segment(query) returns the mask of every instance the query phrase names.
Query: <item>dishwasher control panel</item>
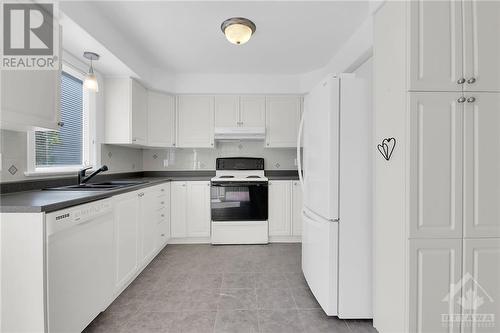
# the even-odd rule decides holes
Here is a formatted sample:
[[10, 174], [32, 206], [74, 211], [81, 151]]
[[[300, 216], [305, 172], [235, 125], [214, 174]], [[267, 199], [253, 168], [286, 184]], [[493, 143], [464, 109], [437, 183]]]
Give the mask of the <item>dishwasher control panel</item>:
[[111, 199], [105, 199], [81, 205], [46, 214], [47, 234], [50, 234], [70, 226], [79, 224], [97, 218], [102, 215], [107, 214], [111, 214], [113, 207]]

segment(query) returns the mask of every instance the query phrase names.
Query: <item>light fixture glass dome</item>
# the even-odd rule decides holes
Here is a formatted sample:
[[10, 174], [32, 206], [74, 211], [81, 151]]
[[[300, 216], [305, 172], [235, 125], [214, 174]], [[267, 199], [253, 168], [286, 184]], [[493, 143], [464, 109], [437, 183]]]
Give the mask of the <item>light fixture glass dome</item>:
[[230, 18], [222, 23], [221, 28], [226, 37], [228, 41], [234, 44], [239, 45], [244, 44], [249, 41], [256, 29], [255, 24], [251, 21], [245, 18]]
[[85, 77], [85, 79], [83, 85], [85, 89], [91, 90], [95, 92], [98, 92], [98, 83], [97, 78], [94, 72], [93, 65], [93, 61], [99, 59], [99, 55], [93, 52], [89, 52], [87, 51], [83, 53], [85, 58], [90, 60], [90, 67], [88, 72]]
[[84, 81], [84, 88], [97, 92], [98, 92], [98, 84], [96, 76], [93, 72], [87, 74]]

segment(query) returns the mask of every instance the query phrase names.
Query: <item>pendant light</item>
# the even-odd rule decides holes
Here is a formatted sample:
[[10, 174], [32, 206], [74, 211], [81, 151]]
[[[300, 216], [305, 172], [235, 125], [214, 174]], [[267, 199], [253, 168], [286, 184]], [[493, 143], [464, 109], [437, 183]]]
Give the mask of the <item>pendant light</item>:
[[88, 73], [87, 73], [83, 84], [85, 88], [91, 90], [95, 92], [98, 92], [98, 85], [97, 78], [94, 72], [93, 65], [93, 61], [99, 59], [99, 55], [93, 52], [90, 52], [86, 51], [83, 56], [87, 59], [91, 60], [90, 61], [90, 67]]
[[248, 19], [239, 17], [235, 17], [226, 20], [222, 23], [221, 28], [222, 31], [225, 35], [228, 41], [234, 44], [239, 45], [244, 44], [249, 41], [256, 29], [256, 25]]

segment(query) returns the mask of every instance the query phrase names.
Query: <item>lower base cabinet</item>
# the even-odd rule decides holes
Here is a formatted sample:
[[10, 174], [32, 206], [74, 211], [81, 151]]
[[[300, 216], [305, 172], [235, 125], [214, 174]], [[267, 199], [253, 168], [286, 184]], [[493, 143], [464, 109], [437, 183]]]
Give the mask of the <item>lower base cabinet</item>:
[[279, 240], [294, 240], [302, 235], [302, 191], [300, 181], [280, 180], [273, 180], [269, 182], [269, 236]]
[[496, 320], [500, 317], [500, 307], [497, 302], [500, 298], [500, 239], [496, 238], [489, 239], [410, 239], [410, 295], [409, 314], [410, 332], [493, 332], [498, 328]]
[[167, 243], [169, 238], [170, 222], [170, 184], [167, 183], [120, 195], [113, 198], [115, 211], [114, 215], [115, 233], [115, 293], [120, 293], [154, 257]]
[[210, 181], [177, 181], [171, 183], [171, 238], [206, 238], [210, 237]]

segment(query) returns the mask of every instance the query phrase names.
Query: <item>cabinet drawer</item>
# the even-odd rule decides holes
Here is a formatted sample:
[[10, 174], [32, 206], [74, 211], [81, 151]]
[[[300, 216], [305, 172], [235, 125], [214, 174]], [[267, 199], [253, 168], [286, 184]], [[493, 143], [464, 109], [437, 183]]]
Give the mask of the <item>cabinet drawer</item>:
[[163, 245], [165, 245], [168, 240], [168, 225], [166, 222], [162, 222], [158, 224], [158, 226], [157, 243], [159, 248], [163, 247]]
[[163, 208], [167, 207], [167, 197], [165, 196], [159, 196], [161, 197], [154, 198], [155, 202], [155, 204], [154, 204], [156, 209], [165, 209]]
[[167, 210], [164, 208], [162, 208], [158, 210], [156, 214], [157, 214], [157, 221], [160, 223], [164, 222], [166, 220], [167, 216]]

